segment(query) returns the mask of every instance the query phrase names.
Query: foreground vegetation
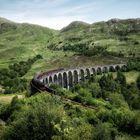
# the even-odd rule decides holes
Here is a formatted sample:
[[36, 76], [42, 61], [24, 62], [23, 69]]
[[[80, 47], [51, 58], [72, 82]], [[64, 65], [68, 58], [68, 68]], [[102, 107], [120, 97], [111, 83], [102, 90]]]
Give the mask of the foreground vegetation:
[[[0, 116], [1, 120], [0, 131], [1, 139], [10, 140], [20, 139], [23, 140], [28, 139], [28, 140], [32, 139], [36, 140], [51, 139], [55, 140], [58, 139], [74, 140], [78, 139], [87, 140], [113, 140], [111, 139], [118, 140], [129, 139], [131, 140], [140, 138], [139, 132], [140, 130], [140, 92], [140, 75], [134, 83], [128, 84], [126, 82], [126, 78], [121, 71], [117, 72], [117, 76], [113, 78], [113, 74], [106, 74], [102, 76], [94, 76], [88, 81], [82, 82], [77, 85], [68, 91], [56, 86], [51, 86], [56, 90], [56, 94], [61, 96], [57, 96], [44, 93], [23, 99], [18, 99], [17, 95], [13, 99], [10, 104], [4, 103], [0, 105]], [[73, 104], [69, 101], [63, 103], [63, 98], [68, 98], [74, 101], [79, 102], [83, 105], [79, 105]], [[84, 105], [90, 106], [89, 105], [94, 107], [94, 109], [82, 106]]]
[[9, 65], [9, 68], [1, 69], [0, 72], [0, 85], [3, 87], [1, 91], [0, 92], [2, 92], [6, 94], [14, 93], [18, 91], [18, 92], [22, 92], [26, 90], [27, 88], [27, 80], [24, 78], [22, 78], [29, 70], [31, 67], [33, 63], [39, 59], [43, 58], [42, 57], [41, 55], [36, 55], [34, 58], [30, 59], [29, 59], [26, 61], [20, 61], [19, 63], [15, 63], [11, 65]]

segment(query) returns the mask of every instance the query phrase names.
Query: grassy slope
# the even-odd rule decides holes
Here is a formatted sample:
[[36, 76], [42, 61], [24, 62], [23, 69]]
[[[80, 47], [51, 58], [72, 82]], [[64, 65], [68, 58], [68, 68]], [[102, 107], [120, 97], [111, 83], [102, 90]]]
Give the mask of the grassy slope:
[[[128, 84], [133, 83], [135, 83], [140, 73], [137, 71], [132, 71], [128, 72], [124, 72], [124, 74], [126, 78], [126, 80]], [[113, 73], [114, 77], [116, 77], [116, 73]]]
[[[130, 50], [134, 51], [138, 55], [140, 51], [140, 44], [133, 46], [134, 41], [139, 41], [140, 33], [132, 33], [127, 35], [130, 41], [120, 41], [118, 36], [114, 34], [112, 36], [113, 29], [116, 27], [120, 27], [126, 24], [130, 29], [130, 25], [140, 21], [134, 20], [131, 24], [126, 20], [127, 24], [122, 21], [117, 22], [113, 23], [110, 21], [106, 22], [102, 22], [96, 23], [91, 25], [86, 23], [80, 22], [74, 22], [65, 28], [60, 31], [55, 31], [48, 28], [30, 24], [19, 24], [0, 18], [0, 68], [6, 68], [9, 64], [33, 57], [34, 55], [39, 54], [43, 55], [43, 59], [38, 61], [33, 65], [31, 70], [24, 76], [30, 80], [34, 74], [39, 71], [58, 68], [61, 67], [79, 67], [84, 65], [88, 66], [94, 65], [98, 65], [114, 63], [123, 63], [127, 60], [125, 58], [109, 57], [87, 57], [74, 55], [74, 52], [52, 51], [47, 48], [48, 44], [54, 42], [59, 49], [71, 38], [75, 37], [80, 38], [80, 41], [86, 42], [90, 42], [91, 48], [93, 43], [102, 47], [107, 46], [109, 51], [118, 51], [123, 50], [126, 54], [130, 52]], [[4, 22], [4, 26], [2, 26]], [[75, 41], [71, 43], [75, 43]]]
[[[52, 42], [56, 44], [57, 48], [60, 48], [68, 42], [72, 43], [79, 42], [85, 42], [89, 44], [91, 48], [92, 47], [97, 46], [107, 47], [108, 51], [116, 52], [120, 52], [120, 51], [127, 56], [132, 52], [136, 54], [136, 56], [139, 56], [140, 54], [140, 43], [139, 41], [140, 37], [140, 19], [117, 20], [115, 18], [114, 20], [110, 20], [106, 22], [100, 22], [92, 24], [88, 24], [80, 22], [74, 22], [72, 23], [68, 26], [62, 29], [59, 36], [56, 36]], [[139, 44], [135, 44], [135, 42], [139, 42], [139, 43]]]
[[[0, 31], [1, 31], [0, 38], [0, 67], [5, 67], [10, 63], [16, 62], [21, 60], [29, 58], [34, 56], [35, 54], [42, 53], [42, 50], [46, 51], [48, 42], [51, 38], [56, 32], [57, 31], [51, 30], [51, 29], [35, 25], [27, 24], [16, 24], [12, 22], [5, 22], [7, 21], [3, 22], [8, 26], [12, 25], [16, 27], [12, 28], [12, 27], [7, 31], [6, 32], [3, 28], [7, 28], [6, 29], [8, 28], [6, 27], [1, 28]], [[1, 24], [3, 23], [1, 22], [0, 22]]]
[[24, 98], [24, 94], [20, 95], [22, 94], [9, 94], [7, 95], [3, 94], [1, 95], [0, 96], [0, 103], [10, 103], [12, 99], [14, 96], [18, 96], [19, 100], [21, 98]]

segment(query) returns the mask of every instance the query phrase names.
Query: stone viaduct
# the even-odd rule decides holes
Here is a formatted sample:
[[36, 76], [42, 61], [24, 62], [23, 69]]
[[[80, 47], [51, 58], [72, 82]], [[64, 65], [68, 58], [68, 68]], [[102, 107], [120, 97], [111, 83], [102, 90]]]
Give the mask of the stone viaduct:
[[127, 65], [125, 64], [112, 64], [110, 65], [97, 66], [89, 67], [84, 67], [72, 69], [59, 69], [46, 72], [41, 73], [34, 76], [34, 79], [37, 80], [42, 83], [46, 86], [48, 87], [52, 84], [60, 85], [60, 86], [64, 88], [68, 88], [68, 89], [74, 85], [81, 81], [84, 81], [85, 79], [89, 79], [92, 75], [101, 74], [108, 72], [114, 72], [118, 70], [123, 70], [124, 72], [127, 68]]

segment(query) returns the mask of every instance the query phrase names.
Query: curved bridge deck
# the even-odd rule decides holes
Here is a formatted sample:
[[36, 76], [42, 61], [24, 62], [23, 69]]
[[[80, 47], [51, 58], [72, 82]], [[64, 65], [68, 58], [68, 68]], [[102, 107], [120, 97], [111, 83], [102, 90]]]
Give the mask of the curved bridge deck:
[[116, 71], [120, 69], [125, 71], [127, 69], [127, 65], [125, 64], [112, 64], [108, 65], [99, 66], [87, 67], [83, 67], [72, 69], [65, 69], [63, 68], [49, 71], [40, 73], [34, 76], [34, 81], [38, 82], [40, 84], [44, 85], [49, 88], [50, 85], [53, 84], [60, 85], [61, 87], [68, 88], [73, 87], [75, 83], [76, 84], [81, 81], [85, 81], [83, 80], [88, 79], [93, 75], [96, 74], [100, 74], [108, 72], [112, 72]]

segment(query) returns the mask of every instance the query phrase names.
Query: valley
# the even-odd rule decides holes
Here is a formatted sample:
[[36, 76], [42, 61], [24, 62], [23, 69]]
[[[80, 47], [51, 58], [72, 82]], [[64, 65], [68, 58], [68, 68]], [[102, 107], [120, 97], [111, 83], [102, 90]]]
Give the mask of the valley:
[[[5, 140], [13, 140], [18, 139], [29, 140], [27, 139], [42, 140], [46, 139], [53, 140], [59, 140], [63, 139], [70, 140], [123, 140], [139, 140], [140, 122], [140, 49], [140, 19], [127, 19], [123, 20], [117, 19], [112, 19], [108, 21], [104, 21], [91, 24], [79, 21], [75, 21], [60, 30], [56, 30], [32, 24], [24, 23], [16, 23], [7, 19], [0, 18], [0, 139]], [[75, 69], [81, 67], [91, 67], [107, 65], [114, 65], [117, 64], [126, 64], [128, 68], [124, 70], [118, 69], [111, 71], [92, 73], [90, 77], [73, 85], [69, 90], [59, 85], [51, 84], [50, 87], [56, 92], [52, 94], [43, 90], [34, 94], [31, 91], [30, 83], [35, 74], [58, 69]], [[63, 78], [64, 84], [67, 82]]]

